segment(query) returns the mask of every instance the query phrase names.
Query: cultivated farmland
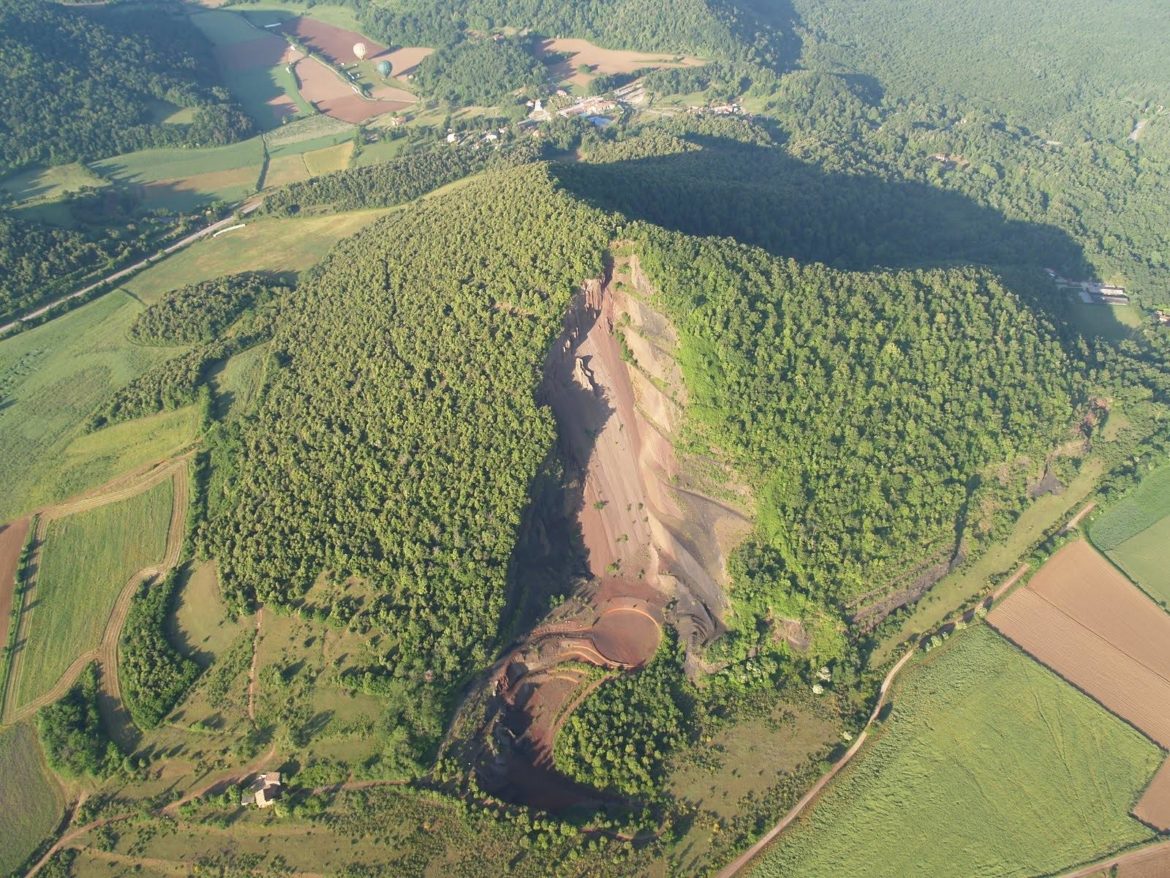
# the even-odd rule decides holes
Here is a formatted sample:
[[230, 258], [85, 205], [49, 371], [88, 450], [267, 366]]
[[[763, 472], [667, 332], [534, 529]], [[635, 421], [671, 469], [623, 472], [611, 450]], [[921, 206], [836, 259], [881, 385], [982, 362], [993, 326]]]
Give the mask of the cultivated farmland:
[[1165, 606], [1170, 604], [1170, 570], [1166, 563], [1170, 537], [1170, 465], [1163, 465], [1149, 475], [1129, 494], [1106, 511], [1093, 525], [1090, 532], [1091, 539], [1102, 550], [1153, 598]]
[[18, 675], [13, 682], [14, 705], [18, 708], [45, 694], [81, 654], [98, 646], [116, 599], [133, 574], [163, 560], [172, 514], [173, 486], [169, 478], [133, 497], [49, 522], [39, 555], [31, 606], [22, 621], [21, 632], [25, 642], [12, 668]]
[[892, 709], [876, 742], [851, 765], [808, 812], [759, 859], [752, 875], [842, 878], [917, 875], [948, 876], [1024, 876], [1056, 872], [1152, 837], [1152, 832], [1127, 814], [1156, 770], [1162, 752], [1142, 736], [982, 626], [956, 638], [907, 673], [894, 691]]
[[988, 619], [999, 631], [1039, 660], [1165, 747], [1170, 747], [1170, 618], [1082, 539], [1064, 546], [1040, 569], [1026, 587], [1018, 590], [993, 610]]
[[44, 838], [50, 835], [62, 816], [64, 805], [59, 787], [44, 765], [35, 733], [29, 723], [21, 723], [0, 731], [0, 842], [0, 874], [6, 875], [16, 870]]

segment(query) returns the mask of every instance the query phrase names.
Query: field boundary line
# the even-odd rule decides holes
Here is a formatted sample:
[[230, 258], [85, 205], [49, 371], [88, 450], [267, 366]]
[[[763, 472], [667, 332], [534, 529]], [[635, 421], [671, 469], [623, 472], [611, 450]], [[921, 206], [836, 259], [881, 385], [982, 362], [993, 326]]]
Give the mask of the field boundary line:
[[4, 718], [8, 709], [8, 695], [11, 690], [15, 672], [17, 654], [15, 648], [18, 643], [25, 613], [26, 586], [29, 582], [28, 572], [36, 546], [37, 531], [41, 515], [33, 512], [16, 572], [16, 578], [13, 584], [13, 618], [8, 631], [7, 642], [0, 646], [8, 651], [4, 665], [4, 676], [0, 683], [0, 724], [4, 724]]
[[853, 758], [867, 739], [870, 730], [884, 706], [891, 686], [902, 669], [916, 653], [916, 648], [910, 648], [890, 670], [880, 685], [878, 699], [866, 725], [850, 748], [802, 797], [773, 827], [737, 858], [717, 873], [717, 878], [730, 878], [738, 873], [746, 866], [792, 823], [796, 820], [809, 805], [815, 800], [828, 784]]
[[1115, 866], [1122, 866], [1135, 863], [1139, 863], [1146, 858], [1156, 858], [1163, 854], [1170, 853], [1170, 840], [1162, 840], [1145, 846], [1114, 854], [1086, 865], [1078, 867], [1070, 871], [1057, 873], [1048, 873], [1057, 878], [1090, 878]]

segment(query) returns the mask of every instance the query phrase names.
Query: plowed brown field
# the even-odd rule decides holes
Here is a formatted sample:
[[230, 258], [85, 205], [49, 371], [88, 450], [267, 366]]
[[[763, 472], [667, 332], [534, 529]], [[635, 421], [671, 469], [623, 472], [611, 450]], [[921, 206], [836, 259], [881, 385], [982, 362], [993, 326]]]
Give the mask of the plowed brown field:
[[299, 60], [295, 68], [301, 94], [315, 105], [320, 112], [343, 121], [356, 124], [374, 116], [403, 109], [409, 105], [408, 100], [382, 100], [383, 95], [397, 96], [410, 95], [402, 90], [385, 87], [378, 90], [378, 99], [368, 100], [356, 93], [351, 85], [343, 81], [333, 69], [313, 57]]
[[1132, 813], [1139, 819], [1162, 832], [1170, 832], [1170, 759], [1162, 765]]
[[367, 48], [367, 58], [374, 58], [386, 51], [385, 47], [359, 33], [340, 28], [312, 18], [300, 17], [285, 24], [283, 29], [293, 34], [307, 46], [338, 63], [351, 64], [357, 60], [353, 53], [353, 46], [358, 43], [364, 43]]
[[1107, 560], [1082, 540], [1064, 546], [1040, 569], [1029, 584], [1013, 594], [991, 612], [988, 621], [1013, 642], [1164, 747], [1170, 747], [1170, 617], [1113, 568]]

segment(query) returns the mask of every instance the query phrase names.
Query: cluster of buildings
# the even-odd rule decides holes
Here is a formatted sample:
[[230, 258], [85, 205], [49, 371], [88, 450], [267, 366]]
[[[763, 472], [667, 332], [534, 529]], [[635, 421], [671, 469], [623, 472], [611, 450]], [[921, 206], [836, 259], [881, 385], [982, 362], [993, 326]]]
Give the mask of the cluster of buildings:
[[1054, 270], [1049, 268], [1044, 270], [1058, 287], [1075, 291], [1083, 302], [1087, 304], [1123, 305], [1129, 304], [1130, 300], [1124, 288], [1093, 281], [1077, 281], [1062, 277]]

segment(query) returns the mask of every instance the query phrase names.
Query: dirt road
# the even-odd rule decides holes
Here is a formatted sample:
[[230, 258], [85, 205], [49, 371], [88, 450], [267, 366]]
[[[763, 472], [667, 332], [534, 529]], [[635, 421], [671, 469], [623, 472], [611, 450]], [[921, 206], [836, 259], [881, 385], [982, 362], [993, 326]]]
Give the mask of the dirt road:
[[738, 873], [800, 815], [825, 787], [861, 748], [868, 736], [869, 730], [884, 706], [889, 689], [898, 674], [914, 654], [915, 650], [911, 648], [891, 669], [884, 679], [879, 690], [879, 697], [864, 730], [859, 735], [847, 752], [833, 765], [775, 826], [735, 860], [718, 873], [718, 878], [730, 878]]
[[[160, 563], [140, 570], [129, 579], [120, 592], [108, 618], [99, 647], [79, 655], [48, 692], [17, 709], [12, 702], [23, 666], [25, 650], [16, 651], [10, 667], [6, 702], [3, 706], [5, 722], [20, 721], [63, 696], [90, 662], [97, 661], [102, 665], [102, 690], [112, 704], [122, 704], [117, 672], [117, 648], [123, 626], [134, 596], [143, 582], [167, 572], [178, 563], [182, 550], [189, 499], [189, 454], [148, 469], [137, 476], [121, 477], [94, 491], [43, 510], [38, 515], [32, 563], [37, 568], [49, 521], [86, 511], [136, 496], [168, 478], [173, 479], [174, 489], [172, 510], [164, 556]], [[17, 640], [26, 640], [31, 618], [36, 614], [30, 607], [35, 597], [36, 585], [35, 578], [22, 598], [27, 609], [20, 614]]]
[[[66, 302], [84, 296], [105, 284], [109, 284], [127, 277], [221, 229], [236, 222], [235, 216], [231, 216], [207, 226], [179, 240], [167, 247], [138, 262], [70, 294], [59, 298], [15, 320], [0, 326], [0, 338], [27, 322], [37, 318]], [[244, 206], [240, 211], [241, 215], [249, 214], [258, 208], [262, 202], [258, 200]]]
[[248, 695], [248, 715], [250, 720], [255, 721], [255, 697], [257, 677], [258, 651], [262, 634], [263, 606], [257, 609], [256, 620], [256, 631], [253, 643], [253, 650], [249, 672]]
[[1060, 875], [1059, 878], [1090, 878], [1094, 876], [1110, 874], [1109, 870], [1115, 866], [1120, 867], [1119, 872], [1124, 876], [1128, 867], [1136, 870], [1144, 866], [1151, 867], [1152, 871], [1140, 873], [1149, 875], [1166, 874], [1156, 867], [1170, 864], [1170, 840], [1159, 843], [1106, 858], [1097, 862]]

